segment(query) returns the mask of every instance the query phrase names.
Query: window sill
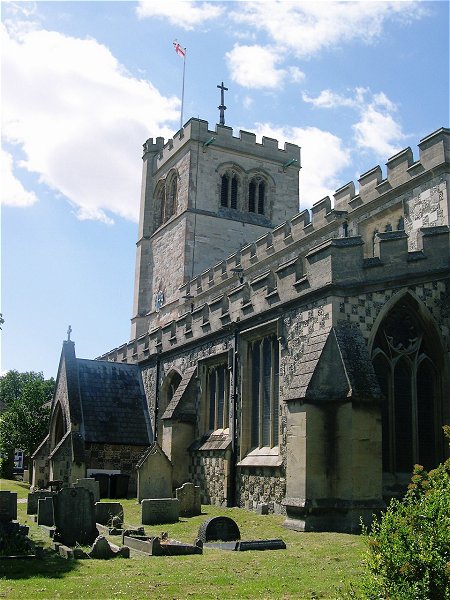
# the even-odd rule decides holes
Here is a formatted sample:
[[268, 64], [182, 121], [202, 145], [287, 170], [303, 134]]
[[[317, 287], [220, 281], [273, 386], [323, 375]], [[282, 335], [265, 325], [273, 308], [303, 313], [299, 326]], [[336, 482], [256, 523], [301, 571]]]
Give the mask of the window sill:
[[277, 467], [282, 466], [283, 462], [282, 458], [279, 453], [279, 446], [273, 448], [265, 447], [261, 448], [257, 448], [248, 453], [241, 461], [237, 463], [237, 466], [242, 467]]

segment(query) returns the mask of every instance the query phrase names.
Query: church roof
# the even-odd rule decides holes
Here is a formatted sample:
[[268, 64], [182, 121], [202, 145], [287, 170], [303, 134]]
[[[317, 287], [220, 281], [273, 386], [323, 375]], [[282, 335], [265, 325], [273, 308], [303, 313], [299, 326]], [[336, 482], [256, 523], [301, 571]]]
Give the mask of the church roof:
[[139, 367], [135, 365], [93, 360], [77, 359], [79, 389], [85, 442], [96, 442], [141, 445], [147, 445], [151, 439], [147, 405]]

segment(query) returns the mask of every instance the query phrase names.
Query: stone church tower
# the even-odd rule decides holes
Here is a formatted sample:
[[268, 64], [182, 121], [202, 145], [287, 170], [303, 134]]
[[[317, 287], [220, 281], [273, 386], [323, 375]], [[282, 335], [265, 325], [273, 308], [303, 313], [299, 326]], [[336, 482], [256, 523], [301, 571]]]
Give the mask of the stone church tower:
[[299, 204], [298, 174], [300, 167], [300, 148], [293, 144], [285, 144], [284, 149], [278, 149], [278, 141], [264, 137], [261, 144], [257, 143], [255, 134], [241, 131], [239, 137], [233, 137], [232, 128], [217, 124], [216, 131], [209, 131], [207, 121], [192, 118], [172, 139], [165, 143], [163, 138], [149, 139], [144, 145], [141, 202], [136, 264], [134, 304], [131, 339], [135, 339], [153, 329], [169, 322], [177, 317], [183, 302], [189, 308], [190, 293], [180, 289], [186, 282], [222, 261], [229, 255], [257, 239], [298, 212]]

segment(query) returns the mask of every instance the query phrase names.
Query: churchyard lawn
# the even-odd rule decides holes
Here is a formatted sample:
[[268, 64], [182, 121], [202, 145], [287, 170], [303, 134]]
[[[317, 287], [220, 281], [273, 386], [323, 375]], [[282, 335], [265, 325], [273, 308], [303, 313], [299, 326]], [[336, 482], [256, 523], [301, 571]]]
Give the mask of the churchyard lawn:
[[[0, 490], [10, 490], [18, 493], [18, 521], [30, 527], [30, 538], [47, 548], [44, 560], [12, 560], [0, 562], [0, 599], [47, 599], [64, 598], [83, 599], [88, 598], [101, 599], [122, 598], [131, 600], [144, 598], [161, 599], [232, 599], [338, 599], [349, 581], [357, 582], [361, 569], [361, 558], [365, 543], [360, 536], [330, 533], [298, 533], [282, 528], [284, 517], [277, 515], [262, 516], [239, 509], [226, 509], [202, 505], [202, 515], [189, 518], [181, 518], [178, 523], [162, 526], [145, 526], [146, 535], [160, 535], [163, 530], [168, 531], [169, 537], [193, 544], [200, 526], [208, 517], [226, 515], [235, 520], [240, 528], [242, 540], [282, 538], [287, 545], [287, 550], [230, 552], [205, 548], [203, 555], [168, 557], [142, 556], [132, 552], [130, 559], [116, 558], [107, 561], [90, 559], [70, 561], [61, 558], [49, 550], [50, 540], [26, 513], [26, 502], [20, 502], [28, 493], [27, 485], [19, 482], [0, 480]], [[135, 499], [121, 499], [126, 526], [141, 526], [141, 508]], [[119, 538], [111, 535], [110, 540], [119, 545]]]

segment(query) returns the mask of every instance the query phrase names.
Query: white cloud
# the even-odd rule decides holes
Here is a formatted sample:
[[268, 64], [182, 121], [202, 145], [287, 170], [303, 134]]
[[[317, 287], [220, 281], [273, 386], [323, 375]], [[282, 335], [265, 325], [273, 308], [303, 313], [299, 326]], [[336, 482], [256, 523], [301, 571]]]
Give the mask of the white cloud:
[[252, 129], [259, 136], [267, 136], [278, 140], [280, 145], [286, 142], [298, 144], [301, 148], [300, 195], [300, 209], [309, 208], [316, 202], [328, 195], [332, 195], [341, 184], [340, 172], [350, 165], [350, 151], [345, 148], [340, 138], [329, 132], [321, 130], [315, 127], [277, 127], [266, 123], [257, 125], [256, 129]]
[[274, 89], [281, 85], [286, 74], [285, 70], [276, 68], [276, 65], [279, 59], [276, 52], [269, 48], [256, 45], [240, 45], [236, 44], [230, 52], [226, 53], [226, 58], [233, 81], [244, 87], [251, 88], [265, 88]]
[[235, 4], [236, 8], [230, 15], [237, 23], [244, 23], [252, 27], [266, 32], [282, 51], [288, 49], [298, 57], [310, 57], [325, 49], [356, 40], [365, 43], [369, 43], [380, 37], [385, 22], [391, 19], [410, 21], [421, 17], [425, 10], [419, 2], [411, 1], [398, 2], [394, 1], [372, 2], [313, 2], [309, 0], [292, 2], [277, 1], [265, 2], [244, 2]]
[[2, 148], [0, 152], [0, 179], [2, 183], [1, 202], [4, 205], [20, 207], [25, 207], [33, 204], [38, 200], [34, 192], [27, 191], [19, 180], [15, 177], [13, 169], [13, 156], [7, 152]]
[[186, 30], [191, 30], [207, 21], [216, 19], [222, 14], [223, 8], [215, 3], [171, 0], [160, 1], [150, 0], [139, 1], [136, 11], [140, 19], [158, 17], [167, 18], [171, 23], [180, 27]]
[[396, 122], [391, 114], [384, 114], [377, 108], [375, 104], [370, 104], [367, 108], [361, 115], [360, 121], [353, 126], [356, 144], [361, 148], [373, 151], [380, 157], [389, 157], [401, 150], [403, 145], [401, 143], [406, 137], [402, 132], [400, 124]]
[[178, 119], [179, 99], [163, 97], [150, 82], [131, 77], [106, 47], [93, 40], [82, 40], [45, 30], [27, 31], [13, 37], [2, 26], [3, 74], [3, 90], [2, 133], [6, 140], [20, 146], [25, 156], [21, 166], [39, 175], [41, 182], [64, 195], [77, 208], [79, 217], [111, 221], [108, 212], [133, 220], [138, 218], [140, 188], [140, 149], [148, 131], [164, 136], [170, 135], [169, 122]]
[[356, 88], [347, 96], [337, 94], [328, 89], [321, 91], [317, 97], [312, 97], [305, 93], [302, 94], [303, 100], [317, 108], [333, 109], [343, 107], [351, 108], [357, 112], [359, 120], [352, 126], [354, 133], [354, 140], [358, 148], [374, 152], [379, 157], [385, 157], [393, 155], [400, 150], [407, 136], [402, 131], [401, 125], [393, 118], [398, 108], [383, 91], [372, 95], [368, 88]]

